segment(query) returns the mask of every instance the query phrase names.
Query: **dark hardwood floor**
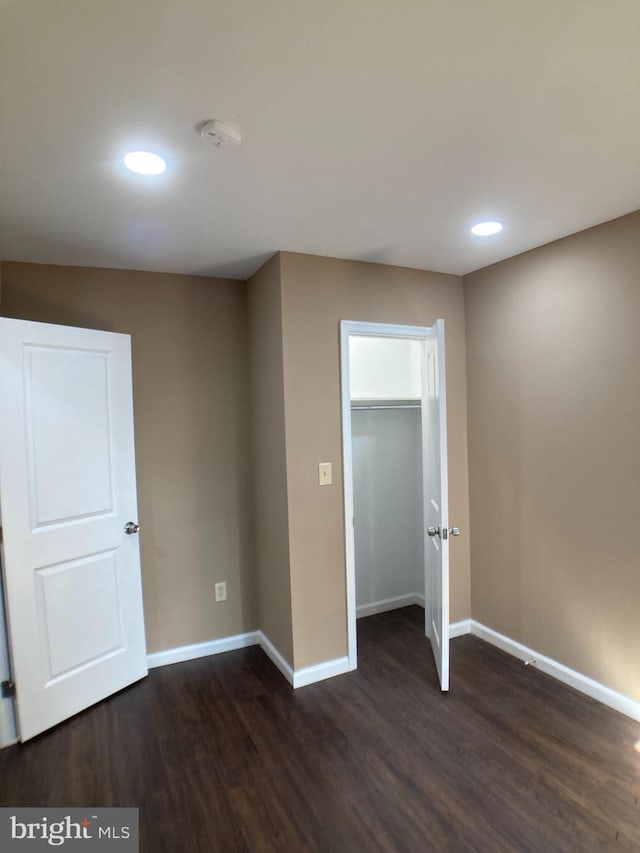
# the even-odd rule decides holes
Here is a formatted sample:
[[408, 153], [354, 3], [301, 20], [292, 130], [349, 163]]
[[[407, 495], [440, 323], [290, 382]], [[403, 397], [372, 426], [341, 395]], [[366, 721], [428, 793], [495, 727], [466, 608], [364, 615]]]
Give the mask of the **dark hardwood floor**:
[[640, 850], [640, 725], [567, 688], [475, 638], [463, 637], [452, 641], [452, 692], [440, 694], [430, 652], [423, 634], [423, 612], [414, 606], [359, 621], [359, 671], [293, 692], [259, 648], [253, 648], [154, 670], [141, 682], [28, 743], [0, 751], [0, 804], [16, 806], [139, 806], [143, 853], [226, 853], [230, 851], [335, 851], [341, 853], [376, 851], [579, 851]]

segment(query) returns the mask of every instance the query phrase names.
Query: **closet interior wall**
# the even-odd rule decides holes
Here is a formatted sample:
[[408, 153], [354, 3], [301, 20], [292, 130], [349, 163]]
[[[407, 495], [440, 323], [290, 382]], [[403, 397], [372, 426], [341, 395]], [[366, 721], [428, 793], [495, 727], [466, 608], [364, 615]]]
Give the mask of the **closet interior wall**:
[[356, 585], [357, 618], [412, 604], [424, 605], [424, 584], [420, 375], [421, 353], [420, 342], [400, 339], [355, 337], [350, 341], [350, 360]]

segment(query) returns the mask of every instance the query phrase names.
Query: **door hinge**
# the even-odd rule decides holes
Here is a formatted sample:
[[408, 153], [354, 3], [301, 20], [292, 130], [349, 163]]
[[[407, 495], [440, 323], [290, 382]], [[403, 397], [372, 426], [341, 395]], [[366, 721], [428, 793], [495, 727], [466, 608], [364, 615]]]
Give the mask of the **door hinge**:
[[1, 698], [7, 698], [14, 697], [16, 693], [15, 683], [10, 680], [6, 680], [1, 682], [0, 687], [1, 688], [0, 693]]
[[1, 525], [0, 527], [0, 545], [4, 544], [3, 543], [3, 529]]

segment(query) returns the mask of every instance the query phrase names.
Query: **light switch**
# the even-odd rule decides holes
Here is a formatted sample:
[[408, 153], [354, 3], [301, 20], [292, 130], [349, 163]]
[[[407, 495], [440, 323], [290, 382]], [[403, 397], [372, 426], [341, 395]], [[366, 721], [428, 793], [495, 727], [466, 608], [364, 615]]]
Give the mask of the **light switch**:
[[321, 486], [332, 485], [332, 464], [328, 462], [320, 462], [319, 465], [319, 485]]

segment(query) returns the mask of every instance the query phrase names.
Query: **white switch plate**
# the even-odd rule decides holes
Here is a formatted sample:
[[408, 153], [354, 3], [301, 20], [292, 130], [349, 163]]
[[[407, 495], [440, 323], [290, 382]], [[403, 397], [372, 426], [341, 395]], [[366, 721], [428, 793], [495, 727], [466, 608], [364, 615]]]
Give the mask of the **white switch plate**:
[[332, 485], [332, 464], [329, 462], [320, 462], [318, 468], [319, 466], [319, 485], [321, 486]]
[[227, 586], [226, 582], [220, 582], [215, 584], [215, 601], [218, 602], [227, 601]]

